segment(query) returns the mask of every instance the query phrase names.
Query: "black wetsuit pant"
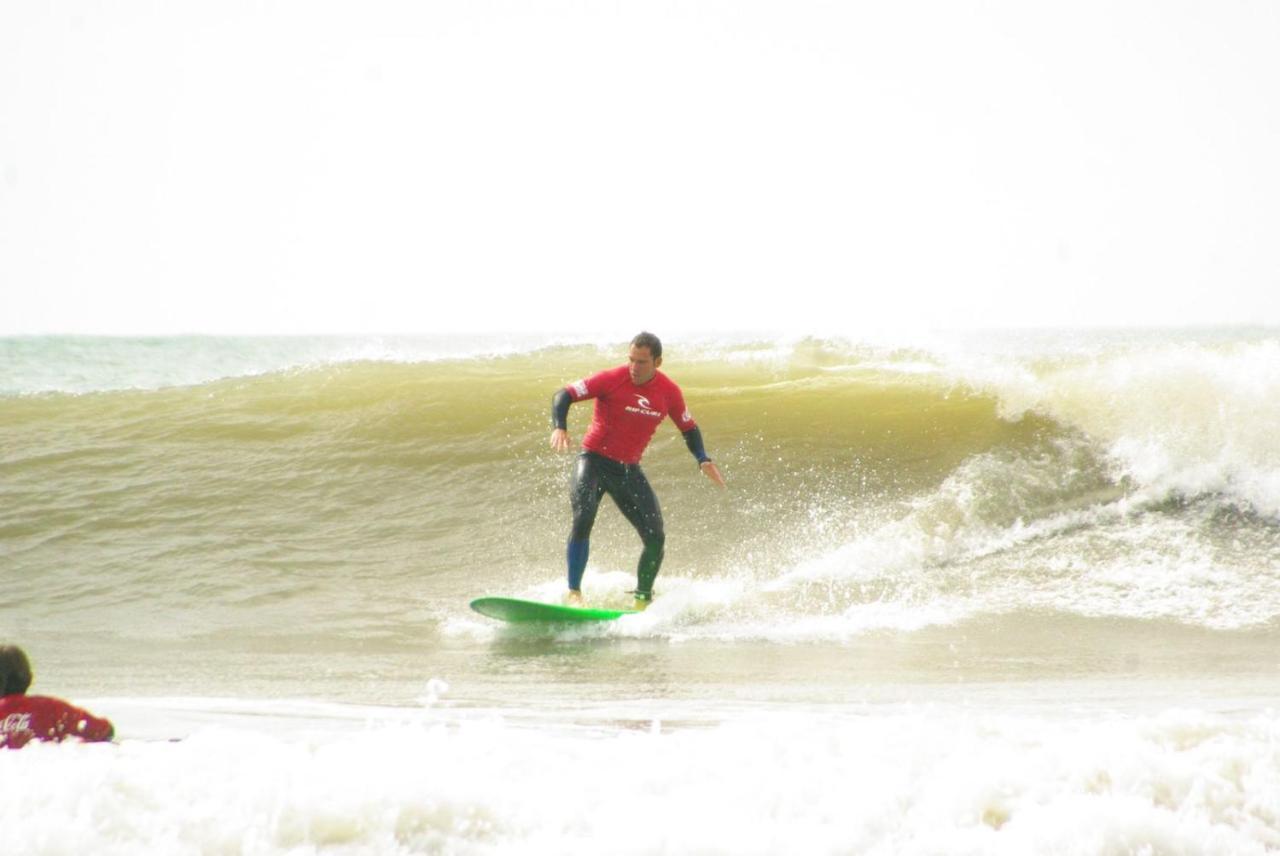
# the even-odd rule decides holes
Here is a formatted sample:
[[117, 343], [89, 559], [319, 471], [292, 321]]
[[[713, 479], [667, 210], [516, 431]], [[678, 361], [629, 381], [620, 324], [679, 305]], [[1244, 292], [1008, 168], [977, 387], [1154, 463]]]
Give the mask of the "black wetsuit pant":
[[662, 515], [657, 498], [639, 465], [622, 464], [592, 452], [583, 452], [578, 459], [571, 487], [573, 521], [568, 550], [570, 588], [578, 589], [582, 571], [585, 567], [587, 546], [601, 499], [607, 492], [641, 537], [643, 549], [638, 565], [636, 596], [645, 599], [651, 597], [653, 584], [663, 560], [665, 537]]

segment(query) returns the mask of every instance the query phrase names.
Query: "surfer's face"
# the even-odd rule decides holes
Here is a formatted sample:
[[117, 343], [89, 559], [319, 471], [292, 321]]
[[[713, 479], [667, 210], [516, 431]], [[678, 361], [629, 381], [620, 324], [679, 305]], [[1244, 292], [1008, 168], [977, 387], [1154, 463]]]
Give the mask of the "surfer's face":
[[630, 378], [634, 384], [639, 385], [646, 383], [653, 378], [662, 361], [661, 357], [655, 359], [651, 354], [650, 349], [646, 347], [631, 346], [629, 357], [629, 364]]

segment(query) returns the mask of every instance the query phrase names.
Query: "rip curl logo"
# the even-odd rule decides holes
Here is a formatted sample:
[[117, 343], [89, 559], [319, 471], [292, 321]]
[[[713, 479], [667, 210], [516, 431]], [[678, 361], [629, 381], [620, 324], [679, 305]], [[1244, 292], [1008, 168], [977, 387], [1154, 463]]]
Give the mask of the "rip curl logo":
[[639, 394], [635, 394], [638, 406], [626, 406], [625, 411], [632, 413], [636, 413], [653, 418], [661, 419], [663, 415], [660, 411], [654, 410], [648, 398]]
[[586, 380], [582, 379], [577, 381], [572, 384], [572, 388], [577, 397], [581, 398], [587, 395], [588, 391]]
[[681, 419], [682, 423], [688, 423], [694, 421], [690, 411], [687, 407], [683, 413]]

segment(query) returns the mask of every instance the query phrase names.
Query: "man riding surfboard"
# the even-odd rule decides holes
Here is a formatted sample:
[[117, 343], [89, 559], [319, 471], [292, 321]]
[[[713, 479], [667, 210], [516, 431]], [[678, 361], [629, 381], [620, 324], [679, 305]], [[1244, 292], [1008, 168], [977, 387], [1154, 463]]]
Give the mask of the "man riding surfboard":
[[639, 462], [658, 425], [668, 416], [675, 422], [704, 474], [720, 487], [726, 486], [722, 475], [705, 452], [702, 435], [685, 404], [680, 388], [658, 369], [662, 363], [662, 346], [658, 337], [648, 332], [637, 335], [630, 344], [628, 365], [603, 371], [559, 389], [553, 397], [551, 449], [564, 452], [572, 446], [567, 429], [567, 414], [573, 403], [595, 398], [593, 421], [583, 440], [571, 487], [573, 522], [567, 548], [569, 605], [582, 605], [581, 583], [589, 552], [589, 538], [602, 496], [607, 492], [642, 538], [643, 550], [638, 564], [635, 609], [643, 610], [652, 599], [652, 588], [664, 555], [665, 536], [660, 506]]

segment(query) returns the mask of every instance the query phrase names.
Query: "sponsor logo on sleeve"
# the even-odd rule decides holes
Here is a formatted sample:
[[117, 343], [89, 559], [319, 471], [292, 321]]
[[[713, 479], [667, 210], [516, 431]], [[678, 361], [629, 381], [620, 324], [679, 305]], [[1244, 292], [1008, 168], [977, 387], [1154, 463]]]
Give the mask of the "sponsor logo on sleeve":
[[584, 378], [573, 383], [571, 387], [576, 397], [585, 397], [588, 393], [587, 383]]

